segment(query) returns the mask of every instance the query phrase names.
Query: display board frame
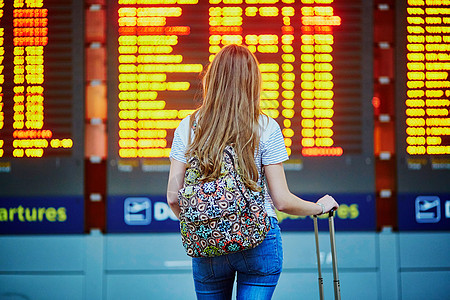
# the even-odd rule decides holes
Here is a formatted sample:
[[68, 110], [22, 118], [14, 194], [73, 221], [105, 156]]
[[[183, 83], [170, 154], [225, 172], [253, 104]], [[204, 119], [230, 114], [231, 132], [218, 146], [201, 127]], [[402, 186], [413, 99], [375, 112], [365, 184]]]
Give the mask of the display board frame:
[[[425, 123], [434, 116], [427, 114], [416, 117], [424, 119], [424, 125], [416, 127], [408, 125], [413, 116], [407, 116], [407, 110], [411, 109], [409, 114], [414, 113], [413, 109], [427, 110], [426, 100], [435, 98], [422, 96], [416, 97], [407, 91], [426, 91], [428, 88], [408, 88], [407, 82], [420, 82], [415, 76], [422, 72], [425, 79], [421, 82], [427, 83], [433, 80], [425, 76], [427, 69], [426, 65], [429, 61], [426, 57], [426, 53], [435, 53], [434, 49], [428, 52], [426, 46], [432, 44], [426, 36], [433, 36], [433, 34], [428, 34], [425, 29], [428, 24], [415, 24], [414, 19], [409, 19], [412, 23], [408, 25], [408, 18], [418, 17], [425, 21], [426, 7], [435, 9], [442, 4], [429, 5], [425, 1], [410, 1], [412, 5], [417, 2], [417, 6], [411, 5], [403, 1], [396, 1], [396, 18], [397, 22], [396, 41], [397, 45], [396, 60], [396, 141], [397, 177], [398, 225], [399, 231], [450, 230], [450, 155], [425, 153], [421, 154], [408, 154], [408, 138], [421, 137], [426, 135], [409, 135], [406, 131], [416, 128], [423, 128], [424, 132], [430, 128]], [[412, 58], [408, 60], [408, 56], [416, 53], [423, 54], [424, 60]], [[407, 105], [407, 101], [423, 101], [424, 105], [418, 106]], [[408, 33], [408, 27], [423, 28], [422, 34], [412, 31]], [[424, 11], [420, 14], [408, 13], [407, 7]], [[410, 51], [412, 45], [423, 46], [424, 51]], [[414, 70], [414, 63], [424, 64], [424, 70]], [[414, 39], [423, 36], [423, 41], [419, 42]], [[445, 9], [450, 9], [448, 4]], [[435, 90], [433, 87], [427, 90]], [[450, 27], [450, 23], [445, 26]]]
[[[375, 161], [373, 151], [373, 109], [372, 105], [373, 89], [373, 9], [371, 1], [362, 1], [358, 3], [336, 3], [335, 16], [343, 12], [344, 23], [347, 19], [354, 23], [342, 25], [347, 31], [345, 47], [353, 51], [339, 51], [334, 62], [337, 66], [346, 68], [346, 76], [341, 73], [338, 77], [346, 82], [340, 92], [353, 98], [354, 103], [346, 103], [345, 110], [353, 117], [346, 129], [355, 131], [345, 138], [356, 139], [356, 150], [333, 156], [306, 156], [292, 152], [290, 161], [284, 163], [288, 182], [292, 192], [309, 200], [318, 199], [326, 193], [331, 194], [348, 209], [343, 209], [342, 218], [337, 220], [337, 225], [346, 230], [375, 230]], [[107, 178], [107, 232], [173, 231], [172, 226], [159, 226], [156, 222], [135, 226], [127, 224], [125, 220], [127, 199], [136, 200], [135, 204], [150, 203], [143, 206], [150, 207], [155, 203], [164, 203], [170, 161], [166, 159], [149, 159], [143, 158], [125, 159], [118, 157], [119, 141], [119, 125], [118, 88], [119, 64], [117, 50], [119, 46], [118, 39], [118, 1], [110, 0], [108, 4], [108, 101], [108, 130], [109, 134], [108, 147]], [[310, 226], [285, 215], [281, 224], [284, 230], [310, 230]], [[191, 98], [193, 109], [199, 102], [200, 88]], [[290, 5], [301, 11], [300, 0]], [[346, 33], [336, 31], [336, 44], [340, 33], [342, 38]], [[301, 86], [300, 74], [297, 74], [296, 85]], [[297, 116], [301, 113], [299, 105], [296, 109]], [[199, 62], [205, 67], [209, 61]], [[208, 15], [207, 4], [204, 13]], [[301, 131], [300, 119], [297, 125]], [[198, 40], [199, 36], [195, 34], [194, 39]], [[196, 84], [200, 86], [200, 78]], [[296, 97], [300, 96], [300, 88]], [[286, 4], [278, 3], [280, 7]], [[280, 126], [284, 129], [282, 120]], [[206, 19], [205, 26], [209, 26]]]
[[[64, 233], [84, 233], [84, 123], [85, 119], [84, 108], [84, 18], [84, 5], [82, 1], [70, 0], [63, 2], [59, 1], [46, 2], [34, 8], [19, 5], [17, 9], [45, 11], [46, 18], [42, 18], [49, 30], [40, 32], [49, 38], [44, 47], [43, 74], [43, 90], [44, 129], [50, 131], [54, 129], [53, 140], [57, 138], [69, 143], [61, 152], [51, 145], [52, 138], [47, 138], [49, 147], [43, 150], [43, 157], [14, 157], [12, 144], [13, 124], [12, 115], [14, 94], [12, 41], [13, 41], [12, 15], [14, 7], [11, 1], [4, 6], [5, 14], [2, 21], [8, 20], [9, 24], [2, 24], [5, 41], [11, 44], [5, 45], [5, 56], [3, 73], [5, 81], [2, 87], [5, 118], [3, 127], [0, 131], [0, 136], [4, 141], [5, 150], [0, 160], [0, 234], [41, 234]], [[57, 135], [62, 129], [65, 137]], [[46, 98], [48, 102], [46, 109]]]

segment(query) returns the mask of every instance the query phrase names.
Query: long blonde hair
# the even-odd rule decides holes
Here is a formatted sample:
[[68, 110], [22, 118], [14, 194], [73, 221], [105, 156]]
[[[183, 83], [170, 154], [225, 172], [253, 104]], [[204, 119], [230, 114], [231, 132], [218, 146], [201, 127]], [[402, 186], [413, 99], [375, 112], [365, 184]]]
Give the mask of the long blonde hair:
[[259, 119], [261, 112], [260, 105], [261, 83], [261, 74], [257, 59], [246, 47], [237, 45], [227, 45], [217, 54], [209, 66], [203, 78], [203, 103], [193, 114], [190, 119], [191, 127], [195, 126], [195, 135], [193, 141], [188, 147], [186, 153], [187, 157], [198, 156], [200, 163], [200, 169], [203, 175], [203, 180], [209, 181], [215, 179], [220, 175], [223, 152], [226, 145], [232, 145], [236, 152], [238, 159], [237, 163], [246, 186], [255, 191], [262, 190], [256, 182], [259, 176], [257, 167], [254, 160], [255, 151], [259, 145]]

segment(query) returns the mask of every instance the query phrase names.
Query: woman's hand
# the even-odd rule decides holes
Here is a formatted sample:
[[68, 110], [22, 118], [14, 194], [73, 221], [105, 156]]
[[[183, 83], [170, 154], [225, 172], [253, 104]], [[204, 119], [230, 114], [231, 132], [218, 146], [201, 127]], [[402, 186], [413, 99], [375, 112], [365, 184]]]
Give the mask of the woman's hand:
[[327, 194], [318, 200], [316, 203], [320, 203], [324, 205], [325, 209], [324, 208], [324, 213], [327, 213], [333, 209], [333, 210], [337, 210], [339, 206], [339, 205], [333, 197]]

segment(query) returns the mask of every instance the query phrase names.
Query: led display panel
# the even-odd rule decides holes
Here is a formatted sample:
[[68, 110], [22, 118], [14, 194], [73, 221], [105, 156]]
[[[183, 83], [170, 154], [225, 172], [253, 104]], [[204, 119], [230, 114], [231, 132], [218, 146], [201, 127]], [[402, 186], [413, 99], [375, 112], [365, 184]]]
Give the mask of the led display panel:
[[450, 99], [450, 5], [449, 1], [415, 0], [398, 1], [398, 33], [399, 49], [397, 58], [398, 66], [397, 94], [396, 101], [397, 112], [398, 194], [399, 228], [405, 230], [450, 230], [450, 224]]
[[84, 114], [83, 107], [84, 97], [82, 93], [83, 76], [82, 69], [83, 61], [82, 6], [79, 1], [65, 0], [1, 0], [0, 5], [0, 233], [30, 233], [83, 232], [83, 160], [83, 130]]
[[[374, 189], [372, 117], [371, 99], [372, 95], [372, 5], [370, 1], [295, 0], [110, 0], [109, 5], [110, 25], [108, 51], [109, 62], [108, 95], [109, 119], [108, 202], [108, 230], [113, 231], [157, 231], [176, 227], [173, 216], [164, 202], [173, 133], [179, 122], [201, 104], [201, 73], [221, 47], [231, 43], [245, 45], [255, 54], [259, 62], [263, 80], [261, 102], [262, 111], [276, 120], [281, 127], [290, 160], [284, 165], [292, 192], [312, 201], [325, 193], [333, 193], [343, 205], [338, 215], [342, 228], [358, 230], [374, 229]], [[308, 225], [287, 215], [279, 215], [285, 229], [301, 229]]]

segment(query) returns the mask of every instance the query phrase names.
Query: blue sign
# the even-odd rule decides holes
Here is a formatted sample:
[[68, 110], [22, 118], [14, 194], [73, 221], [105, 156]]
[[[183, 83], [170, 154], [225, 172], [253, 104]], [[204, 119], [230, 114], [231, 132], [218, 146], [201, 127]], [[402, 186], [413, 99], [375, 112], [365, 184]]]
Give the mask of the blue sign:
[[450, 194], [398, 194], [398, 225], [400, 230], [450, 230]]
[[[107, 211], [107, 232], [111, 233], [134, 232], [179, 232], [179, 223], [166, 201], [166, 197], [158, 195], [140, 195], [138, 196], [112, 196], [108, 197]], [[374, 231], [376, 226], [375, 211], [375, 195], [371, 194], [332, 194], [340, 204], [340, 208], [335, 215], [336, 230], [355, 231]], [[313, 223], [311, 217], [300, 217], [279, 213], [277, 213], [282, 230], [289, 231], [313, 231]], [[328, 230], [328, 226], [325, 222], [327, 215], [318, 217], [324, 224], [318, 228], [321, 230]], [[318, 199], [322, 196], [316, 195], [301, 195], [305, 199]]]
[[63, 233], [84, 233], [84, 200], [83, 196], [64, 196], [62, 197], [5, 197], [0, 198], [0, 234], [40, 234]]
[[175, 232], [179, 231], [179, 224], [178, 220], [171, 210], [166, 201], [166, 197], [161, 195], [157, 196], [153, 195], [142, 195], [138, 196], [109, 196], [107, 199], [107, 232], [111, 233], [134, 232]]
[[[376, 229], [375, 198], [375, 194], [333, 194], [332, 195], [340, 205], [334, 216], [336, 230], [351, 231], [373, 231]], [[305, 217], [301, 217], [289, 215], [283, 213], [277, 212], [277, 214], [280, 226], [283, 231], [310, 231], [314, 230], [312, 216]], [[318, 216], [319, 224], [319, 230], [328, 230], [328, 214], [322, 216]], [[313, 201], [319, 199], [322, 195], [300, 195], [302, 199]]]
[[127, 197], [124, 202], [124, 220], [126, 224], [131, 226], [148, 225], [151, 223], [152, 216], [151, 201], [149, 198], [143, 197]]

